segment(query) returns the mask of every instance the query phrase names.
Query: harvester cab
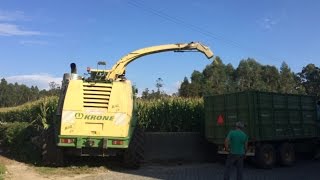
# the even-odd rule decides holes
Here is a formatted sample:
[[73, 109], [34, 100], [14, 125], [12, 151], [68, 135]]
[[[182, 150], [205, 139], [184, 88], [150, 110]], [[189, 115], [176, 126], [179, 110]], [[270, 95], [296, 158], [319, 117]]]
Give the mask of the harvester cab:
[[104, 61], [99, 61], [97, 64], [97, 68], [95, 69], [93, 69], [89, 67], [87, 67], [87, 72], [89, 75], [89, 76], [86, 80], [86, 81], [91, 82], [97, 82], [106, 81], [106, 77], [109, 72], [109, 70], [106, 70], [106, 62]]
[[[122, 156], [125, 164], [129, 167], [138, 168], [143, 157], [143, 132], [137, 125], [136, 107], [134, 104], [134, 94], [131, 82], [125, 78], [125, 69], [127, 65], [136, 59], [151, 54], [169, 51], [198, 51], [204, 54], [208, 58], [214, 57], [212, 51], [206, 46], [200, 43], [195, 42], [180, 44], [171, 44], [148, 47], [134, 51], [124, 56], [109, 70], [105, 70], [106, 62], [98, 62], [97, 69], [87, 68], [89, 78], [83, 78], [78, 75], [75, 64], [71, 63], [71, 74], [67, 73], [64, 76], [57, 111], [57, 121], [55, 129], [56, 138], [55, 146], [60, 150], [52, 150], [44, 149], [43, 161], [49, 161], [53, 159], [57, 161], [62, 162], [63, 155], [67, 154], [75, 156], [108, 156], [117, 155]], [[46, 148], [51, 146], [43, 146]]]

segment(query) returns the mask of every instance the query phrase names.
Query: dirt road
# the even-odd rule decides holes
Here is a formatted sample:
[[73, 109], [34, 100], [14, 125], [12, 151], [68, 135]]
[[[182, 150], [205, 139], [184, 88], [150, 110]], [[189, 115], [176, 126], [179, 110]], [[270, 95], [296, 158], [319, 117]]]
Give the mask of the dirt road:
[[[36, 167], [32, 165], [29, 165], [5, 158], [6, 157], [0, 157], [0, 162], [5, 164], [8, 172], [5, 176], [5, 179], [19, 180], [51, 180], [56, 179], [69, 180], [73, 179], [84, 180], [103, 180], [107, 179], [114, 180], [123, 179], [134, 180], [157, 179], [188, 180], [199, 179], [203, 180], [216, 179], [223, 179], [224, 165], [219, 163], [191, 163], [183, 164], [177, 163], [155, 164], [146, 164], [137, 170], [129, 170], [121, 168], [118, 164], [114, 167], [110, 166], [88, 166], [84, 167], [74, 166], [70, 166], [63, 168], [56, 168]], [[295, 180], [316, 180], [320, 179], [320, 175], [319, 171], [320, 167], [320, 161], [308, 160], [299, 160], [294, 167], [276, 167], [270, 170], [257, 169], [246, 163], [244, 175], [244, 179], [249, 180]]]
[[[68, 171], [69, 170], [63, 171], [58, 168], [56, 169], [58, 170], [51, 170], [54, 168], [47, 169], [44, 170], [38, 167], [33, 166], [35, 165], [30, 165], [12, 160], [7, 158], [3, 156], [0, 156], [0, 163], [4, 164], [6, 166], [7, 170], [6, 174], [4, 176], [5, 179], [14, 180], [47, 180], [60, 179], [64, 180], [79, 179], [86, 179], [87, 176], [91, 176], [93, 174], [85, 174], [87, 173], [81, 174], [76, 174], [75, 171], [69, 171], [71, 173], [64, 173]], [[97, 176], [98, 175], [102, 173], [101, 172], [95, 171]]]

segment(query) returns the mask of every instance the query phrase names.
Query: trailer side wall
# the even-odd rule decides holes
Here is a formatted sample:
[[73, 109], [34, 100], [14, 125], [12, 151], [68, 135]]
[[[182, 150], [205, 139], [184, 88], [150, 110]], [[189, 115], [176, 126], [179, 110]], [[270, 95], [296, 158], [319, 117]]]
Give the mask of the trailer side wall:
[[250, 141], [259, 141], [290, 140], [312, 138], [319, 136], [319, 128], [317, 120], [317, 105], [316, 98], [312, 96], [296, 95], [282, 94], [251, 91], [246, 92], [234, 93], [230, 94], [210, 96], [206, 96], [204, 99], [205, 107], [205, 135], [208, 140], [209, 141], [216, 144], [222, 144], [226, 135], [234, 126], [237, 121], [242, 121], [246, 124], [245, 132], [249, 135]]

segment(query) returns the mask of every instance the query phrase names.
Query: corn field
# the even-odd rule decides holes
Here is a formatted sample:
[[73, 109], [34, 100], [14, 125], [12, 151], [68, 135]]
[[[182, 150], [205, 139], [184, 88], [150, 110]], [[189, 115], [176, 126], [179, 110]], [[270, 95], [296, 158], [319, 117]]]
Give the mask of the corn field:
[[16, 107], [8, 108], [0, 108], [0, 145], [2, 149], [16, 159], [21, 161], [25, 161], [30, 163], [34, 163], [40, 161], [41, 149], [41, 136], [44, 130], [50, 126], [53, 122], [54, 116], [56, 110], [58, 99], [57, 97], [48, 97]]
[[[137, 114], [138, 124], [147, 131], [154, 132], [179, 132], [186, 131], [190, 132], [199, 131], [204, 117], [203, 100], [199, 98], [190, 98], [168, 97], [166, 98], [147, 100], [137, 99]], [[49, 97], [37, 101], [25, 104], [21, 106], [10, 108], [0, 108], [0, 122], [26, 122], [39, 125], [45, 128], [52, 123], [57, 105], [58, 99], [57, 97]]]
[[0, 122], [4, 123], [5, 122], [24, 122], [33, 123], [37, 122], [42, 123], [48, 123], [53, 120], [54, 113], [55, 113], [58, 100], [58, 97], [53, 96], [55, 97], [48, 97], [32, 102], [30, 102], [20, 106], [7, 108], [0, 108]]
[[188, 98], [168, 97], [170, 98], [165, 98], [149, 100], [138, 100], [137, 105], [138, 113], [137, 111], [138, 121], [139, 125], [143, 127], [146, 131], [155, 132], [190, 132], [199, 131], [201, 127], [201, 122], [203, 122], [204, 116], [203, 100], [199, 98]]
[[[48, 97], [43, 99], [16, 107], [8, 108], [0, 108], [0, 146], [8, 148], [12, 156], [19, 160], [33, 163], [40, 162], [41, 146], [41, 136], [45, 130], [52, 124], [54, 119], [58, 101], [58, 97]], [[138, 120], [138, 124], [148, 132], [196, 132], [201, 130], [202, 124], [204, 117], [203, 99], [189, 99], [173, 97], [168, 98], [164, 98], [151, 100], [145, 100], [137, 99], [136, 106], [137, 110], [136, 115]]]

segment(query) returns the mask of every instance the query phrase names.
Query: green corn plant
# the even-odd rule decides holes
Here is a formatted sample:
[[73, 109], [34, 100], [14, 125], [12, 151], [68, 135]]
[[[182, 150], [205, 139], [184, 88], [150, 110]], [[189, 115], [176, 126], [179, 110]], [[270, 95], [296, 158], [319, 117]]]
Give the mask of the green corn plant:
[[[147, 100], [137, 99], [137, 114], [138, 124], [147, 131], [156, 132], [166, 132], [199, 131], [204, 118], [204, 109], [203, 100], [200, 98], [191, 98], [169, 97], [164, 98]], [[53, 118], [57, 107], [58, 97], [50, 97], [20, 106], [11, 108], [0, 108], [0, 122], [27, 122], [31, 123], [38, 128], [42, 128], [47, 129], [53, 122]]]
[[188, 98], [169, 97], [165, 98], [149, 100], [144, 100], [140, 99], [137, 101], [138, 113], [138, 123], [148, 131], [174, 132], [191, 131], [199, 131], [202, 122], [204, 117], [203, 114], [203, 100], [199, 98]]
[[[44, 130], [48, 129], [49, 125], [47, 121], [47, 112], [49, 108], [48, 105], [47, 99], [45, 97], [41, 103], [40, 103], [38, 115], [37, 119], [36, 119], [30, 124], [36, 124], [38, 131], [40, 128], [41, 126]], [[38, 120], [39, 122], [39, 123], [37, 122]], [[40, 124], [40, 127], [39, 126]]]

